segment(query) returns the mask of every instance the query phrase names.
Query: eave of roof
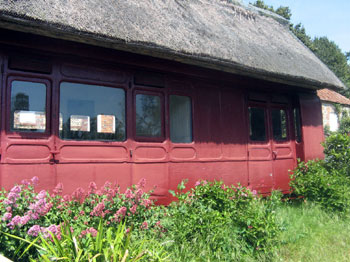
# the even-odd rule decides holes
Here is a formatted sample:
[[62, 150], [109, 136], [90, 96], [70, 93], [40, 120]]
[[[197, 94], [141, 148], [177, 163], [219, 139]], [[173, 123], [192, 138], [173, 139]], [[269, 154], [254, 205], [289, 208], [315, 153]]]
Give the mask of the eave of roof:
[[321, 101], [325, 101], [350, 106], [350, 99], [349, 99], [342, 95], [332, 90], [326, 89], [322, 89], [317, 91], [317, 94]]
[[[199, 66], [276, 82], [313, 89], [325, 88], [340, 89], [344, 88], [343, 83], [308, 49], [291, 33], [283, 20], [277, 21], [260, 11], [244, 8], [242, 6], [224, 1], [195, 0], [191, 1], [159, 1], [157, 7], [148, 5], [150, 1], [134, 0], [123, 0], [118, 2], [107, 0], [94, 1], [90, 0], [80, 1], [69, 1], [66, 7], [67, 1], [61, 0], [42, 0], [12, 1], [0, 0], [0, 27], [13, 30], [33, 33], [50, 37], [81, 42], [104, 47], [162, 58]], [[152, 17], [156, 17], [161, 22], [157, 22]]]

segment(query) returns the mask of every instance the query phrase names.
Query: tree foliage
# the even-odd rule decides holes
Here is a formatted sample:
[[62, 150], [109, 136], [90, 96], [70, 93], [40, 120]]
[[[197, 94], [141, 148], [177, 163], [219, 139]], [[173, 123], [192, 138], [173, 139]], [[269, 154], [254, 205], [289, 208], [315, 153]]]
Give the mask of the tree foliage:
[[[304, 26], [300, 23], [293, 25], [291, 22], [290, 29], [299, 40], [319, 57], [335, 74], [344, 83], [347, 88], [343, 91], [343, 95], [350, 97], [350, 66], [348, 62], [350, 59], [350, 52], [343, 52], [337, 45], [337, 44], [327, 38], [326, 36], [322, 37], [317, 37], [313, 39], [307, 34]], [[275, 9], [271, 6], [266, 5], [263, 0], [258, 0], [253, 3], [254, 7], [255, 6], [275, 13], [289, 20], [292, 15], [291, 11], [289, 7], [280, 6], [279, 8]]]

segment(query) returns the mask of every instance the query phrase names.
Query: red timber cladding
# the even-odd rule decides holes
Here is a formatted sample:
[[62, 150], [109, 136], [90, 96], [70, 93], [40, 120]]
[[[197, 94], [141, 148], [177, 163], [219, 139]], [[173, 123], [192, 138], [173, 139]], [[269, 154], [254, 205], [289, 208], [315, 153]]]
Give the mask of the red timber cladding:
[[324, 137], [322, 119], [322, 115], [321, 104], [320, 100], [316, 94], [299, 94], [301, 114], [302, 124], [303, 141], [304, 149], [304, 160], [307, 161], [313, 159], [324, 159], [323, 148], [320, 142], [324, 141]]
[[[7, 65], [8, 61], [7, 57], [17, 53], [19, 47], [11, 47], [6, 55], [0, 57], [5, 66], [5, 74], [2, 81], [1, 140], [1, 154], [0, 185], [8, 188], [24, 179], [36, 175], [41, 179], [40, 188], [52, 188], [59, 182], [63, 182], [67, 193], [79, 187], [87, 188], [90, 181], [95, 181], [100, 187], [107, 180], [119, 183], [123, 189], [137, 182], [142, 178], [146, 178], [148, 190], [156, 186], [154, 197], [158, 198], [160, 203], [167, 203], [170, 198], [168, 190], [173, 189], [184, 179], [190, 180], [188, 186], [193, 186], [198, 179], [222, 180], [228, 184], [237, 183], [257, 189], [268, 187], [288, 189], [288, 169], [295, 167], [295, 136], [292, 122], [291, 102], [298, 92], [295, 88], [199, 68], [147, 57], [39, 37], [33, 37], [6, 33], [7, 37], [0, 40], [6, 42], [7, 49], [11, 44], [25, 46], [27, 42], [39, 44], [32, 47], [39, 56], [45, 53], [51, 54], [52, 69], [43, 74], [9, 69]], [[119, 88], [125, 92], [126, 106], [126, 141], [82, 141], [61, 139], [59, 134], [60, 88], [61, 81]], [[10, 132], [10, 108], [9, 87], [13, 79], [20, 80], [30, 79], [45, 84], [47, 92], [47, 131], [43, 133]], [[257, 90], [261, 93], [266, 93], [270, 102], [264, 102], [263, 107], [266, 111], [266, 122], [271, 124], [270, 113], [273, 108], [286, 109], [288, 122], [288, 141], [280, 143], [273, 142], [271, 127], [267, 127], [267, 141], [261, 145], [249, 142], [248, 105], [247, 96], [250, 90]], [[136, 94], [158, 95], [164, 108], [162, 112], [162, 138], [154, 141], [135, 136], [135, 98]], [[306, 158], [319, 157], [323, 150], [318, 144], [323, 137], [313, 135], [322, 133], [322, 126], [314, 116], [321, 113], [319, 101], [315, 101], [314, 95], [300, 95], [300, 106], [302, 115], [304, 143], [300, 142], [297, 157], [302, 156], [304, 148]], [[193, 142], [188, 143], [172, 143], [170, 139], [169, 95], [187, 96], [191, 98]], [[165, 80], [155, 83], [161, 87], [135, 85], [133, 80], [139, 69], [161, 73]], [[272, 94], [281, 92], [290, 97], [287, 101], [274, 101]], [[248, 162], [248, 146], [269, 154], [265, 156], [251, 154]], [[37, 69], [46, 71], [44, 63]]]

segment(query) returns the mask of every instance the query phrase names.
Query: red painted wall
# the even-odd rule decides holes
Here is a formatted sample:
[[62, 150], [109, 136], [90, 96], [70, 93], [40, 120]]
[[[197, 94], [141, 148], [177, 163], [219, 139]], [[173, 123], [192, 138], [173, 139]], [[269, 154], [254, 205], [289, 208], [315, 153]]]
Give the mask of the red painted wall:
[[[46, 62], [52, 64], [52, 71], [46, 74], [10, 69], [8, 65], [9, 58], [3, 59], [0, 55], [0, 62], [4, 67], [4, 75], [1, 87], [2, 104], [1, 109], [1, 151], [0, 180], [1, 186], [8, 188], [26, 178], [30, 178], [36, 175], [41, 179], [40, 188], [52, 188], [59, 182], [63, 182], [66, 194], [78, 187], [87, 188], [90, 181], [95, 181], [100, 187], [107, 180], [119, 183], [123, 189], [146, 177], [148, 190], [155, 187], [154, 196], [159, 199], [159, 203], [167, 203], [170, 198], [168, 190], [173, 189], [184, 179], [188, 179], [191, 187], [198, 179], [221, 180], [228, 184], [239, 184], [266, 192], [273, 189], [288, 190], [288, 171], [296, 165], [295, 139], [292, 110], [294, 99], [298, 94], [293, 87], [287, 87], [267, 82], [229, 75], [220, 76], [221, 72], [205, 71], [201, 72], [198, 68], [188, 71], [186, 67], [179, 64], [125, 54], [119, 55], [124, 64], [116, 64], [107, 60], [115, 54], [112, 53], [102, 61], [94, 60], [86, 54], [79, 54], [83, 57], [77, 57], [58, 55], [52, 47], [50, 58]], [[127, 139], [123, 142], [79, 141], [60, 139], [58, 134], [59, 86], [61, 81], [113, 86], [124, 89], [126, 94]], [[49, 96], [48, 105], [48, 132], [44, 134], [9, 132], [10, 105], [9, 88], [11, 79], [35, 79], [47, 83]], [[267, 109], [266, 122], [271, 123], [269, 113], [274, 106], [284, 108], [288, 115], [288, 141], [281, 143], [273, 143], [271, 127], [267, 130], [268, 141], [259, 149], [260, 155], [253, 156], [250, 151], [257, 148], [249, 139], [248, 104], [255, 99], [248, 95], [255, 90], [264, 96], [265, 101], [259, 101]], [[160, 95], [164, 104], [164, 138], [159, 141], [142, 141], [135, 137], [134, 116], [134, 92], [152, 92]], [[322, 149], [319, 144], [323, 137], [320, 103], [313, 95], [300, 94], [300, 98], [303, 126], [303, 143], [306, 159], [322, 156]], [[171, 94], [190, 96], [192, 103], [193, 143], [172, 143], [169, 138], [169, 116], [168, 99]], [[150, 66], [148, 70], [162, 74], [164, 78], [164, 88], [136, 85], [133, 79], [141, 64], [145, 65], [145, 59]], [[19, 49], [0, 45], [0, 52], [11, 58]], [[43, 48], [50, 48], [49, 44], [34, 51], [26, 50], [33, 56], [44, 55]], [[278, 92], [284, 99], [274, 100]], [[61, 51], [73, 50], [67, 42], [67, 50]], [[101, 51], [97, 48], [95, 54]]]
[[303, 127], [302, 126], [303, 138], [303, 146], [305, 161], [313, 159], [324, 159], [323, 148], [321, 144], [324, 140], [324, 137], [322, 121], [322, 116], [321, 103], [319, 99], [316, 94], [299, 94], [300, 100], [301, 115]]

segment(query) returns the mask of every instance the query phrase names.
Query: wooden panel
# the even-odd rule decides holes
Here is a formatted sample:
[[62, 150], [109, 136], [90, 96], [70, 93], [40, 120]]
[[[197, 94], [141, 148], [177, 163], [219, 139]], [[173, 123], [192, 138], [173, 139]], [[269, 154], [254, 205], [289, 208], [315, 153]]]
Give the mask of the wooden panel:
[[271, 161], [249, 161], [249, 187], [258, 191], [262, 193], [270, 192], [273, 187], [274, 182], [272, 165]]
[[324, 158], [323, 149], [321, 143], [324, 139], [322, 120], [322, 116], [321, 103], [318, 97], [314, 94], [300, 94], [300, 104], [301, 114], [302, 130], [304, 150], [304, 155], [305, 161], [316, 158], [320, 159]]
[[126, 74], [122, 72], [114, 70], [96, 68], [79, 65], [73, 64], [63, 64], [61, 67], [61, 72], [64, 76], [76, 78], [87, 79], [101, 81], [117, 83], [124, 83], [126, 80]]
[[236, 90], [232, 91], [225, 91], [227, 90], [221, 92], [221, 120], [223, 128], [221, 130], [222, 147], [223, 155], [226, 159], [247, 159], [247, 122], [244, 107], [244, 96], [242, 92]]
[[222, 129], [220, 124], [220, 95], [219, 90], [214, 88], [215, 87], [205, 88], [197, 87], [198, 96], [198, 100], [196, 104], [194, 120], [195, 141], [197, 150], [197, 157], [204, 160], [217, 159], [222, 158], [221, 140], [221, 133]]
[[128, 156], [127, 149], [122, 146], [108, 146], [98, 145], [94, 146], [80, 145], [66, 145], [61, 147], [59, 151], [59, 157], [57, 159], [63, 162], [68, 161], [102, 161], [106, 162], [111, 161], [123, 161], [127, 160]]
[[168, 163], [148, 163], [146, 164], [133, 164], [133, 168], [132, 183], [137, 184], [142, 178], [146, 179], [146, 184], [145, 189], [148, 190], [154, 189], [153, 195], [163, 197], [168, 195], [169, 184], [168, 173]]
[[295, 162], [293, 158], [288, 158], [290, 159], [277, 159], [273, 161], [274, 174], [274, 189], [277, 190], [281, 190], [285, 192], [289, 190], [290, 174], [290, 170], [294, 170], [294, 164]]
[[72, 193], [76, 188], [81, 187], [87, 191], [89, 183], [93, 181], [96, 182], [97, 186], [100, 187], [107, 181], [109, 181], [113, 183], [116, 182], [120, 185], [122, 190], [131, 185], [131, 179], [130, 164], [126, 163], [106, 164], [96, 164], [81, 163], [77, 164], [56, 164], [57, 180], [56, 178], [57, 183], [62, 182], [64, 186], [64, 193]]
[[196, 156], [196, 151], [194, 148], [188, 147], [173, 147], [170, 153], [170, 159], [175, 160], [190, 160], [195, 158]]
[[6, 161], [27, 160], [31, 162], [36, 160], [39, 161], [48, 161], [50, 156], [50, 149], [48, 146], [44, 145], [36, 145], [16, 144], [12, 144], [7, 148], [6, 157]]
[[140, 161], [151, 160], [149, 161], [156, 160], [165, 160], [166, 158], [166, 151], [163, 147], [145, 146], [140, 146], [135, 149], [134, 156], [135, 161]]
[[39, 183], [36, 189], [38, 191], [44, 189], [52, 189], [55, 185], [56, 181], [55, 180], [54, 170], [54, 166], [50, 164], [1, 164], [1, 178], [0, 187], [5, 187], [3, 188], [9, 189], [13, 187], [17, 183], [21, 183], [22, 180], [26, 179], [30, 179], [36, 176], [39, 178]]

